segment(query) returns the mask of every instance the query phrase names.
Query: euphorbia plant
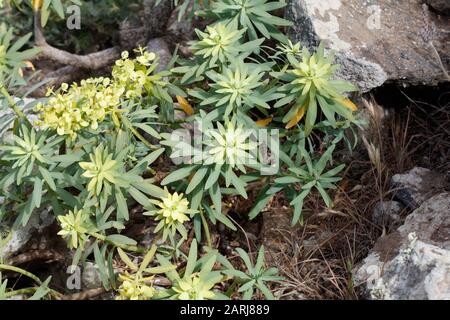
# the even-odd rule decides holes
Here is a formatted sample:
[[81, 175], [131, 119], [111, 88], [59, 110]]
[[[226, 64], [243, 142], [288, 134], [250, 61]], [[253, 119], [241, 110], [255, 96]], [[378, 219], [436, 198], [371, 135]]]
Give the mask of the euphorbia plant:
[[[44, 207], [55, 216], [60, 228], [59, 234], [73, 251], [73, 266], [91, 258], [97, 263], [103, 286], [108, 290], [116, 289], [119, 299], [226, 299], [234, 294], [224, 290], [230, 282], [241, 285], [237, 291], [249, 300], [257, 289], [270, 299], [274, 298], [269, 283], [279, 280], [276, 269], [264, 267], [264, 248], [260, 250], [255, 264], [243, 249], [236, 250], [246, 265], [239, 270], [214, 250], [213, 224], [220, 230], [223, 225], [233, 231], [237, 231], [237, 224], [230, 215], [230, 197], [250, 198], [250, 188], [259, 188], [259, 194], [248, 213], [250, 218], [256, 218], [276, 194], [284, 191], [292, 209], [293, 224], [301, 222], [304, 203], [313, 192], [320, 194], [326, 207], [333, 205], [330, 191], [335, 188], [344, 165], [333, 165], [333, 153], [337, 144], [344, 140], [345, 130], [355, 124], [355, 105], [344, 95], [357, 89], [346, 81], [333, 79], [337, 68], [331, 55], [327, 56], [322, 44], [314, 54], [287, 39], [281, 29], [291, 23], [273, 14], [286, 5], [285, 1], [249, 0], [218, 0], [205, 2], [193, 1], [196, 6], [204, 5], [204, 11], [198, 14], [213, 18], [213, 23], [204, 30], [196, 30], [197, 39], [188, 43], [192, 55], [182, 60], [175, 56], [175, 64], [159, 72], [158, 55], [140, 48], [131, 52], [124, 51], [112, 68], [111, 76], [92, 78], [50, 89], [46, 97], [33, 104], [38, 121], [30, 121], [9, 92], [10, 80], [6, 74], [20, 70], [35, 51], [20, 52], [23, 38], [14, 46], [7, 40], [11, 32], [0, 28], [0, 89], [3, 97], [1, 106], [11, 108], [16, 115], [8, 116], [8, 124], [15, 123], [12, 129], [0, 127], [0, 133], [10, 130], [10, 138], [1, 137], [0, 195], [5, 200], [0, 206], [0, 218], [24, 225]], [[129, 231], [137, 219], [145, 219], [145, 235], [152, 234], [150, 245]], [[201, 134], [188, 142], [173, 139], [180, 128]], [[278, 170], [263, 172], [264, 162], [276, 157], [280, 165]], [[152, 285], [156, 275], [165, 274], [168, 280], [164, 289]], [[263, 50], [276, 41], [280, 42], [271, 57]], [[208, 248], [202, 258], [197, 247], [205, 238]], [[260, 133], [274, 131], [269, 141], [260, 139]], [[58, 6], [58, 1], [44, 1], [46, 8]], [[163, 175], [157, 171], [162, 163], [170, 171]], [[117, 253], [122, 261], [117, 278]], [[183, 161], [168, 165], [169, 158]], [[184, 245], [191, 241], [188, 255]], [[174, 113], [179, 106], [185, 114]], [[11, 52], [20, 56], [12, 60]], [[2, 282], [0, 293], [6, 291]]]
[[293, 127], [305, 116], [305, 130], [307, 134], [311, 133], [319, 116], [318, 110], [321, 110], [323, 114], [332, 126], [336, 128], [336, 114], [347, 119], [353, 119], [352, 111], [356, 111], [356, 106], [344, 97], [344, 93], [358, 90], [355, 86], [347, 81], [333, 79], [331, 78], [340, 66], [333, 64], [333, 55], [326, 56], [324, 50], [323, 42], [312, 56], [307, 49], [303, 49], [301, 54], [294, 49], [294, 51], [287, 51], [287, 58], [290, 64], [287, 71], [277, 72], [273, 73], [274, 76], [287, 83], [278, 88], [285, 95], [273, 107], [278, 108], [287, 105], [291, 105], [290, 109], [285, 115], [282, 120], [286, 125], [287, 130]]

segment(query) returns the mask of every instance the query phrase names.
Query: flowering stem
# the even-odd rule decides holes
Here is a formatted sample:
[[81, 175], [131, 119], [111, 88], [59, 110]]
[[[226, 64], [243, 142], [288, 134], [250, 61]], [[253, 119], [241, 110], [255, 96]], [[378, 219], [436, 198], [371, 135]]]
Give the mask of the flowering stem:
[[22, 289], [11, 291], [5, 294], [5, 298], [8, 298], [19, 295], [31, 295], [35, 293], [37, 289], [35, 288], [24, 288]]
[[26, 119], [25, 114], [18, 108], [16, 103], [14, 100], [3, 85], [1, 83], [0, 86], [0, 93], [4, 96], [5, 96], [11, 109], [15, 112], [17, 116], [23, 119]]
[[[38, 285], [42, 285], [42, 282], [38, 277], [31, 273], [27, 271], [20, 268], [8, 265], [2, 264], [0, 264], [0, 270], [5, 270], [15, 272], [23, 275], [35, 281]], [[22, 289], [9, 292], [6, 295], [7, 298], [10, 297], [17, 295], [24, 294], [34, 294], [38, 288], [26, 288]], [[48, 288], [49, 289], [49, 293], [53, 295], [56, 299], [62, 297], [62, 294], [52, 289]]]
[[132, 125], [128, 120], [121, 116], [121, 121], [125, 126], [128, 130], [129, 130], [140, 140], [150, 149], [153, 150], [159, 149], [157, 147], [153, 145], [142, 136]]
[[237, 285], [238, 284], [236, 279], [234, 278], [233, 277], [233, 281], [232, 283], [225, 294], [226, 296], [231, 297], [231, 296], [235, 289]]
[[12, 266], [1, 264], [0, 265], [0, 270], [4, 270], [11, 271], [21, 274], [30, 278], [40, 285], [42, 284], [41, 280], [36, 276], [29, 272], [20, 268]]
[[208, 245], [211, 249], [212, 246], [212, 243], [209, 229], [208, 224], [203, 214], [203, 210], [200, 210], [200, 215], [204, 229]]
[[[9, 298], [18, 295], [32, 295], [39, 289], [36, 287], [31, 287], [29, 288], [25, 288], [12, 291], [9, 292], [5, 294], [5, 298]], [[63, 295], [60, 293], [52, 289], [49, 289], [49, 294], [53, 295], [56, 299], [61, 299]]]

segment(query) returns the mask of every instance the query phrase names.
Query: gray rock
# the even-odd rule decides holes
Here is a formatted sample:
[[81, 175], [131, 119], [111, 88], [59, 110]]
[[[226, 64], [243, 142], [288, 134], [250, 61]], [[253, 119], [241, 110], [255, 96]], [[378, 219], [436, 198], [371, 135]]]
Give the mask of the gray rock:
[[439, 12], [445, 14], [449, 15], [450, 13], [450, 1], [448, 0], [427, 0], [426, 2], [434, 9]]
[[336, 73], [337, 78], [345, 79], [357, 85], [362, 92], [367, 92], [384, 84], [388, 79], [388, 75], [381, 66], [362, 57], [359, 58], [348, 52], [337, 52], [336, 55], [335, 60], [341, 67]]
[[[450, 24], [444, 19], [439, 19], [436, 14], [423, 9], [423, 0], [369, 0], [365, 1], [355, 0], [291, 0], [286, 13], [287, 19], [293, 21], [294, 25], [289, 32], [292, 40], [301, 42], [308, 47], [315, 47], [323, 40], [327, 48], [336, 52], [336, 60], [342, 67], [338, 76], [353, 82], [359, 86], [362, 92], [366, 92], [381, 85], [387, 81], [394, 81], [404, 84], [433, 84], [447, 79], [440, 65], [439, 59], [449, 69], [450, 54], [448, 50]], [[433, 46], [435, 47], [439, 55], [437, 56]]]
[[6, 242], [0, 249], [0, 256], [4, 258], [11, 256], [19, 252], [28, 242], [32, 236], [36, 232], [41, 232], [45, 228], [52, 224], [54, 220], [54, 218], [47, 210], [43, 210], [40, 214], [33, 214], [28, 223], [25, 227], [21, 226], [14, 230], [11, 230], [6, 238]]
[[402, 204], [396, 201], [383, 201], [379, 202], [375, 205], [372, 217], [372, 221], [376, 224], [381, 226], [382, 225], [390, 225], [394, 223], [401, 221], [401, 218], [400, 214], [404, 208]]
[[94, 289], [102, 287], [102, 283], [99, 269], [97, 265], [91, 262], [86, 262], [82, 273], [82, 282], [83, 284], [86, 289]]
[[435, 196], [429, 199], [424, 203], [410, 215], [406, 218], [405, 222], [398, 230], [398, 232], [405, 236], [410, 233], [414, 232], [418, 235], [420, 240], [447, 249], [445, 250], [450, 250], [450, 193], [446, 192]]
[[429, 199], [418, 209], [408, 216], [404, 224], [395, 232], [379, 239], [366, 259], [354, 269], [354, 279], [356, 284], [369, 299], [433, 299], [446, 300], [450, 299], [450, 197], [450, 193], [442, 193]]
[[195, 22], [199, 17], [195, 17], [189, 18], [189, 14], [193, 8], [192, 9], [193, 2], [191, 2], [184, 14], [179, 20], [179, 16], [181, 7], [178, 6], [172, 13], [167, 25], [167, 31], [173, 36], [177, 38], [178, 42], [187, 41], [191, 40], [195, 37], [194, 26]]
[[445, 186], [445, 179], [443, 176], [428, 169], [419, 167], [416, 167], [411, 170], [403, 174], [398, 174], [393, 176], [391, 182], [392, 187], [395, 189], [395, 198], [407, 207], [413, 210], [417, 208], [426, 200], [437, 193], [442, 192]]
[[156, 71], [159, 72], [166, 69], [169, 63], [172, 58], [172, 55], [168, 46], [167, 42], [162, 38], [155, 38], [151, 40], [150, 40], [147, 45], [147, 51], [149, 52], [153, 52], [157, 55], [159, 59], [159, 63], [158, 67]]

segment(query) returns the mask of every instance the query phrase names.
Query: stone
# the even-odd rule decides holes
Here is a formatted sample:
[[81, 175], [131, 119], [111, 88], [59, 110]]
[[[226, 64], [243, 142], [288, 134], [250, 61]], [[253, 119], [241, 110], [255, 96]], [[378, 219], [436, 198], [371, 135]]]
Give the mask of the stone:
[[0, 243], [0, 257], [6, 258], [7, 257], [12, 256], [19, 252], [28, 242], [31, 238], [35, 232], [42, 232], [43, 229], [51, 225], [54, 221], [54, 217], [47, 210], [43, 210], [40, 214], [36, 213], [32, 215], [29, 221], [26, 226], [20, 226], [15, 229], [11, 230], [8, 235], [4, 244]]
[[87, 289], [94, 289], [102, 287], [102, 283], [99, 269], [97, 265], [91, 262], [86, 262], [83, 269], [82, 276], [82, 280], [83, 286]]
[[421, 240], [446, 249], [446, 250], [450, 250], [450, 193], [446, 192], [435, 196], [426, 201], [417, 209], [405, 219], [405, 222], [398, 230], [403, 236], [413, 232], [417, 233]]
[[391, 185], [394, 190], [395, 198], [407, 207], [413, 210], [417, 208], [426, 200], [432, 196], [442, 191], [445, 187], [445, 178], [440, 174], [425, 168], [420, 167], [416, 167], [411, 170], [403, 174], [397, 174], [392, 177], [391, 181]]
[[450, 15], [450, 1], [446, 0], [427, 0], [426, 3], [430, 5], [433, 9], [440, 13], [448, 15]]
[[132, 15], [120, 24], [119, 33], [120, 47], [127, 50], [132, 50], [140, 46], [145, 46], [150, 39], [161, 37], [167, 34], [166, 29], [170, 17], [172, 12], [172, 5], [170, 1], [160, 1], [158, 5], [156, 0], [143, 0], [143, 9], [138, 15]]
[[450, 298], [450, 193], [442, 193], [425, 201], [422, 206], [407, 217], [404, 224], [394, 232], [379, 239], [370, 253], [353, 271], [355, 286], [361, 289], [363, 296], [372, 299], [390, 299], [399, 300], [414, 299], [449, 300]]
[[191, 13], [193, 3], [191, 2], [188, 8], [187, 7], [183, 16], [179, 17], [181, 7], [176, 7], [171, 16], [167, 25], [167, 31], [174, 37], [176, 37], [178, 43], [181, 43], [185, 41], [189, 41], [196, 37], [194, 32], [195, 28], [194, 24], [198, 23], [198, 16], [189, 17], [190, 11]]
[[172, 55], [168, 46], [167, 42], [162, 38], [154, 38], [147, 43], [147, 51], [155, 53], [158, 56], [159, 62], [156, 72], [160, 72], [166, 69], [172, 58]]
[[400, 202], [394, 201], [381, 201], [376, 204], [373, 211], [372, 220], [375, 224], [382, 226], [383, 225], [390, 225], [398, 222], [402, 220], [400, 215], [404, 208]]
[[286, 18], [294, 22], [294, 26], [289, 31], [290, 38], [295, 42], [299, 41], [307, 47], [316, 47], [322, 40], [328, 49], [336, 52], [336, 62], [342, 65], [337, 75], [358, 85], [362, 92], [367, 92], [389, 81], [394, 81], [401, 84], [412, 85], [424, 84], [430, 85], [449, 80], [440, 64], [440, 60], [448, 71], [450, 63], [450, 53], [447, 48], [450, 41], [450, 24], [447, 18], [439, 17], [433, 12], [423, 7], [423, 0], [369, 0], [365, 1], [355, 0], [291, 0], [286, 12]]

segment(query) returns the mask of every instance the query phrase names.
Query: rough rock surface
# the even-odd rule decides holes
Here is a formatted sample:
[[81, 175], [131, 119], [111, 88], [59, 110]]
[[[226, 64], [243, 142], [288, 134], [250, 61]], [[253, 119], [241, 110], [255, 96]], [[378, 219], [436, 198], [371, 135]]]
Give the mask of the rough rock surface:
[[82, 273], [82, 282], [85, 288], [89, 289], [93, 289], [100, 288], [102, 285], [99, 268], [96, 264], [90, 262], [86, 262]]
[[391, 185], [395, 190], [395, 198], [399, 200], [405, 206], [413, 210], [419, 207], [423, 202], [444, 189], [445, 185], [445, 178], [440, 174], [425, 168], [416, 167], [411, 170], [403, 174], [397, 174], [392, 177]]
[[376, 204], [373, 211], [372, 220], [375, 224], [380, 225], [389, 225], [401, 221], [401, 217], [400, 215], [403, 209], [403, 205], [396, 201], [383, 201]]
[[26, 245], [33, 235], [35, 231], [39, 232], [50, 225], [54, 221], [54, 217], [47, 212], [47, 210], [43, 210], [40, 214], [33, 214], [28, 223], [25, 227], [21, 226], [16, 229], [11, 231], [6, 239], [6, 243], [0, 246], [0, 256], [4, 258], [14, 255], [18, 252]]
[[446, 14], [450, 14], [450, 1], [446, 0], [427, 0], [426, 2], [434, 9], [438, 12], [441, 13]]
[[[437, 82], [447, 80], [439, 61], [441, 59], [445, 68], [449, 70], [450, 60], [450, 54], [448, 47], [450, 40], [450, 19], [444, 16], [440, 16], [423, 8], [423, 0], [368, 0], [364, 1], [356, 0], [291, 0], [286, 15], [294, 24], [290, 31], [291, 38], [310, 47], [317, 46], [320, 41], [324, 41], [328, 49], [336, 51], [336, 61], [342, 65], [339, 76], [358, 84], [361, 90], [365, 92], [377, 87], [390, 80], [408, 84], [433, 84]], [[432, 47], [436, 48], [438, 55]]]
[[442, 193], [427, 200], [405, 220], [405, 224], [393, 233], [379, 239], [369, 256], [354, 270], [354, 276], [355, 284], [359, 286], [366, 295], [374, 299], [450, 299], [450, 193]]
[[168, 65], [171, 59], [172, 59], [172, 55], [168, 46], [167, 42], [162, 38], [155, 38], [151, 40], [150, 40], [147, 45], [147, 51], [149, 52], [153, 52], [158, 56], [159, 60], [159, 64], [157, 68], [156, 72], [160, 72], [164, 70]]

